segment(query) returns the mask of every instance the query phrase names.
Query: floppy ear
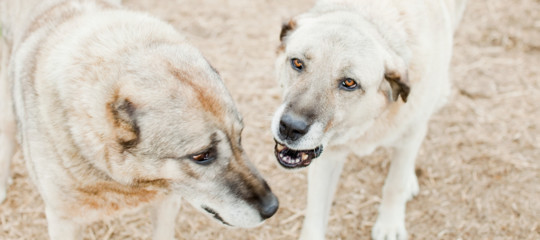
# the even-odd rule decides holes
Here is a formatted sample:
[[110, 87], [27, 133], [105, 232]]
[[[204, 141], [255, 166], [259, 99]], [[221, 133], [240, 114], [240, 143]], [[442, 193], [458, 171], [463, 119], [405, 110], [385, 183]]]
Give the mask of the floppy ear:
[[401, 73], [396, 70], [392, 70], [387, 68], [385, 71], [384, 77], [386, 81], [390, 84], [391, 90], [391, 94], [390, 94], [393, 100], [393, 101], [397, 101], [399, 96], [401, 96], [402, 100], [407, 103], [407, 98], [409, 94], [410, 90], [407, 71], [406, 69], [401, 72]]
[[125, 150], [135, 147], [139, 142], [140, 131], [135, 117], [136, 113], [136, 108], [134, 104], [128, 99], [121, 99], [119, 98], [109, 104], [108, 109], [112, 116], [112, 122], [114, 130], [114, 134], [117, 141], [122, 147], [124, 151]]
[[293, 20], [295, 19], [290, 19], [287, 23], [283, 23], [282, 28], [280, 34], [280, 40], [282, 43], [283, 45], [284, 40], [290, 32], [296, 28], [296, 21]]

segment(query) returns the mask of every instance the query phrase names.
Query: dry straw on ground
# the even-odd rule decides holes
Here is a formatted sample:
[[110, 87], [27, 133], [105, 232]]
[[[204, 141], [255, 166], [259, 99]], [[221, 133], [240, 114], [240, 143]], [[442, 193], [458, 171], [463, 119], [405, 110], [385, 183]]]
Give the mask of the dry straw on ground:
[[[540, 8], [540, 2], [536, 0], [495, 1], [489, 0], [471, 0], [456, 36], [454, 56], [452, 63], [453, 97], [447, 106], [433, 117], [428, 135], [416, 162], [421, 190], [418, 197], [408, 203], [406, 220], [411, 239], [540, 239]], [[125, 4], [128, 8], [146, 11], [171, 23], [186, 34], [189, 40], [200, 49], [222, 74], [245, 119], [244, 144], [248, 154], [267, 179], [282, 203], [278, 214], [262, 226], [255, 229], [226, 229], [184, 204], [178, 219], [176, 231], [178, 239], [297, 239], [302, 224], [306, 189], [306, 172], [285, 172], [276, 166], [272, 151], [273, 143], [269, 128], [272, 112], [279, 104], [281, 94], [274, 78], [273, 64], [281, 21], [308, 9], [314, 1], [257, 0], [188, 0], [166, 1], [125, 0]], [[333, 206], [327, 235], [328, 239], [367, 239], [376, 216], [376, 208], [380, 200], [381, 188], [389, 164], [386, 151], [380, 149], [374, 156], [362, 158], [350, 156], [340, 183]], [[7, 201], [0, 205], [0, 239], [47, 239], [47, 231], [42, 201], [28, 178], [22, 160], [17, 159], [12, 166], [13, 183], [9, 190]], [[151, 229], [147, 210], [111, 221], [93, 224], [85, 230], [85, 239], [148, 239]]]

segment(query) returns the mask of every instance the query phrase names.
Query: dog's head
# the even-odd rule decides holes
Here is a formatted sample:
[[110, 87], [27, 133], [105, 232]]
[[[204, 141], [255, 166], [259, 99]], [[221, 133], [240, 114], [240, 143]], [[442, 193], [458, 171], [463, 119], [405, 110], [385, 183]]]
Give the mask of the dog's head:
[[110, 77], [118, 79], [107, 95], [108, 100], [104, 107], [107, 114], [107, 128], [101, 137], [105, 139], [105, 163], [101, 167], [115, 180], [126, 183], [141, 182], [165, 182], [169, 193], [181, 196], [195, 207], [226, 225], [238, 227], [254, 227], [277, 212], [278, 201], [265, 181], [249, 161], [242, 147], [241, 136], [243, 125], [241, 118], [219, 75], [196, 49], [187, 45], [164, 45], [152, 46], [147, 49], [137, 50], [125, 57], [121, 71], [115, 72]]
[[406, 63], [383, 41], [383, 37], [371, 24], [347, 10], [318, 13], [307, 13], [283, 25], [280, 37], [281, 41], [276, 62], [277, 77], [284, 92], [283, 102], [274, 115], [271, 128], [276, 142], [275, 153], [279, 163], [284, 167], [290, 169], [308, 166], [312, 160], [320, 155], [326, 145], [341, 145], [363, 134], [389, 106], [397, 102], [406, 102], [409, 92]]

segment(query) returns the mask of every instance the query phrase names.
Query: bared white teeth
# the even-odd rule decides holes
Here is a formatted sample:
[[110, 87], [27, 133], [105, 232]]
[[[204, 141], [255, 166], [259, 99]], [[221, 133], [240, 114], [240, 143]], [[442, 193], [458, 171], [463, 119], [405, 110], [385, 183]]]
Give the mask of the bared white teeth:
[[[311, 150], [295, 150], [289, 149], [286, 145], [280, 144], [276, 142], [275, 149], [275, 154], [279, 161], [287, 167], [292, 168], [308, 166], [311, 163], [312, 159], [318, 157], [322, 151], [322, 147], [318, 147], [317, 149]], [[313, 151], [316, 155], [311, 155]]]
[[292, 160], [292, 158], [288, 156], [285, 156], [285, 158], [287, 162], [291, 162]]
[[297, 164], [301, 162], [302, 160], [299, 158], [292, 158], [289, 156], [285, 156], [287, 155], [280, 154], [280, 156], [283, 162], [290, 164]]

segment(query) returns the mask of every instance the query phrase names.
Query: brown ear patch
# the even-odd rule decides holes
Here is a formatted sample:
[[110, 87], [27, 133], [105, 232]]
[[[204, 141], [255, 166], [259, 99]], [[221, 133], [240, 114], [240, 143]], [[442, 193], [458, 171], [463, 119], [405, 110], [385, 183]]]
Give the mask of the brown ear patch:
[[283, 22], [282, 27], [280, 34], [280, 41], [283, 41], [284, 39], [288, 34], [288, 33], [296, 28], [296, 22], [292, 19], [287, 22], [288, 23], [284, 23]]
[[109, 112], [112, 113], [112, 119], [114, 127], [114, 132], [118, 143], [122, 146], [123, 150], [127, 150], [133, 148], [139, 143], [140, 139], [140, 130], [135, 117], [135, 113], [136, 109], [133, 103], [128, 99], [120, 99], [116, 98], [116, 100], [108, 104]]
[[384, 76], [385, 78], [390, 84], [392, 90], [391, 92], [393, 101], [397, 101], [398, 97], [401, 96], [402, 100], [407, 103], [407, 99], [410, 92], [410, 88], [408, 84], [408, 82], [407, 73], [401, 74], [395, 71], [387, 71]]
[[296, 28], [296, 21], [295, 21], [292, 19], [287, 22], [282, 24], [282, 26], [280, 34], [280, 39], [281, 43], [278, 47], [277, 49], [277, 53], [281, 52], [285, 50], [285, 39], [290, 32]]

